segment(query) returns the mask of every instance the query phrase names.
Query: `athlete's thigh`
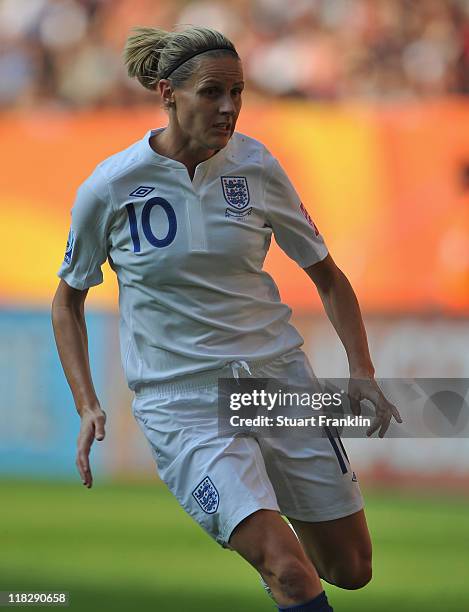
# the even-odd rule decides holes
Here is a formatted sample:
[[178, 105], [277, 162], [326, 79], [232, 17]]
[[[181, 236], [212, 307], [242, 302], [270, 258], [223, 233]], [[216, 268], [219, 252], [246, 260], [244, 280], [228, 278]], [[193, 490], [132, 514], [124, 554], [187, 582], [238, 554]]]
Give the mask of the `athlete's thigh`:
[[[289, 419], [294, 422], [299, 422], [297, 426], [278, 428], [267, 435], [259, 435], [259, 443], [269, 477], [274, 488], [281, 512], [285, 515], [298, 520], [311, 523], [331, 521], [352, 515], [363, 508], [363, 501], [357, 477], [349, 461], [345, 448], [336, 431], [325, 428], [301, 425], [305, 418]], [[315, 388], [314, 374], [306, 357], [300, 350], [289, 354], [262, 372], [267, 377], [289, 380], [289, 390], [308, 392]], [[288, 407], [288, 415], [294, 417], [311, 416], [311, 408], [293, 404]]]
[[235, 527], [249, 515], [261, 509], [279, 511], [274, 491], [266, 473], [264, 462], [257, 441], [251, 437], [224, 437], [219, 435], [216, 411], [218, 388], [214, 386], [206, 389], [194, 388], [174, 390], [167, 394], [140, 396], [133, 404], [134, 415], [150, 445], [161, 478], [186, 512], [212, 537], [225, 548]]
[[326, 579], [336, 570], [342, 574], [349, 568], [358, 568], [362, 563], [371, 563], [372, 545], [364, 511], [363, 509], [348, 516], [332, 520], [316, 522], [307, 522], [288, 517], [300, 539], [307, 556], [312, 560], [320, 575]]

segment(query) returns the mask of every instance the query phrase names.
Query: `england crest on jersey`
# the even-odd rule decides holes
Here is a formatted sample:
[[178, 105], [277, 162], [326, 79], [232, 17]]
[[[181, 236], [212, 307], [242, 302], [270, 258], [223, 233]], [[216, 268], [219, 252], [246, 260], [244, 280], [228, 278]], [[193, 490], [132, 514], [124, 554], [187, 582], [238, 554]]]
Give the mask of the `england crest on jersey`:
[[221, 178], [223, 189], [225, 199], [230, 206], [239, 210], [241, 210], [248, 206], [250, 199], [249, 191], [246, 177], [232, 177], [222, 176]]
[[218, 491], [210, 478], [207, 475], [197, 486], [193, 491], [192, 495], [204, 512], [211, 515], [217, 511], [219, 503], [219, 496]]

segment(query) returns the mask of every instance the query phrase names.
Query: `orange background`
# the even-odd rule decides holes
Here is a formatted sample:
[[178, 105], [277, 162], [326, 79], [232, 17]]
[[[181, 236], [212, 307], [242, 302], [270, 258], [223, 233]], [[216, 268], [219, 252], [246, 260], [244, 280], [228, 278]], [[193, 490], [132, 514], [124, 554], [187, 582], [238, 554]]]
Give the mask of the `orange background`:
[[[336, 262], [350, 278], [364, 310], [385, 313], [403, 312], [461, 314], [469, 313], [469, 185], [463, 191], [462, 172], [464, 165], [469, 166], [469, 107], [460, 101], [443, 102], [389, 109], [354, 106], [324, 106], [301, 102], [277, 102], [268, 106], [245, 105], [236, 129], [262, 141], [280, 160], [324, 237]], [[167, 124], [163, 113], [146, 109], [127, 111], [98, 111], [73, 114], [52, 112], [31, 115], [3, 114], [0, 118], [0, 136], [2, 144], [0, 183], [0, 227], [3, 256], [0, 271], [0, 300], [5, 305], [48, 307], [58, 280], [55, 275], [62, 259], [69, 226], [69, 213], [77, 187], [101, 160], [137, 140], [150, 128]], [[273, 245], [265, 267], [278, 282], [283, 300], [299, 311], [319, 307], [315, 291], [305, 273]], [[116, 283], [106, 265], [105, 284], [91, 291], [89, 301], [93, 306], [107, 309], [116, 307]]]

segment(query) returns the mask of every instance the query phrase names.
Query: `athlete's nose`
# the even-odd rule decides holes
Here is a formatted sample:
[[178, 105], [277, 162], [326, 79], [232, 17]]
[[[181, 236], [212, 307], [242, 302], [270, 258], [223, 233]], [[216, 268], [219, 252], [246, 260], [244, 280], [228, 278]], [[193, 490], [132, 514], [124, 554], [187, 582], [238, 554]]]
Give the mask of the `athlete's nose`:
[[234, 115], [236, 111], [236, 108], [234, 102], [231, 97], [230, 95], [225, 95], [220, 102], [219, 112], [224, 115]]

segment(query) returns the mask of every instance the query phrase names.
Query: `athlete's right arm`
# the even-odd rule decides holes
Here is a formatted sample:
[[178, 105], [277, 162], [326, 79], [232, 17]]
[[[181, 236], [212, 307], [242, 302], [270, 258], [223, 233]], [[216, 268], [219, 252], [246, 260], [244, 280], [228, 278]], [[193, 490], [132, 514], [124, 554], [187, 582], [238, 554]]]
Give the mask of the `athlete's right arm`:
[[53, 300], [51, 313], [55, 339], [62, 366], [73, 395], [75, 405], [81, 419], [80, 433], [78, 438], [76, 464], [80, 473], [83, 483], [87, 488], [91, 488], [93, 480], [89, 460], [90, 449], [94, 439], [99, 440], [104, 440], [106, 415], [100, 406], [94, 387], [91, 374], [89, 359], [87, 333], [84, 312], [84, 304], [89, 289], [78, 290], [71, 287], [61, 279]]

